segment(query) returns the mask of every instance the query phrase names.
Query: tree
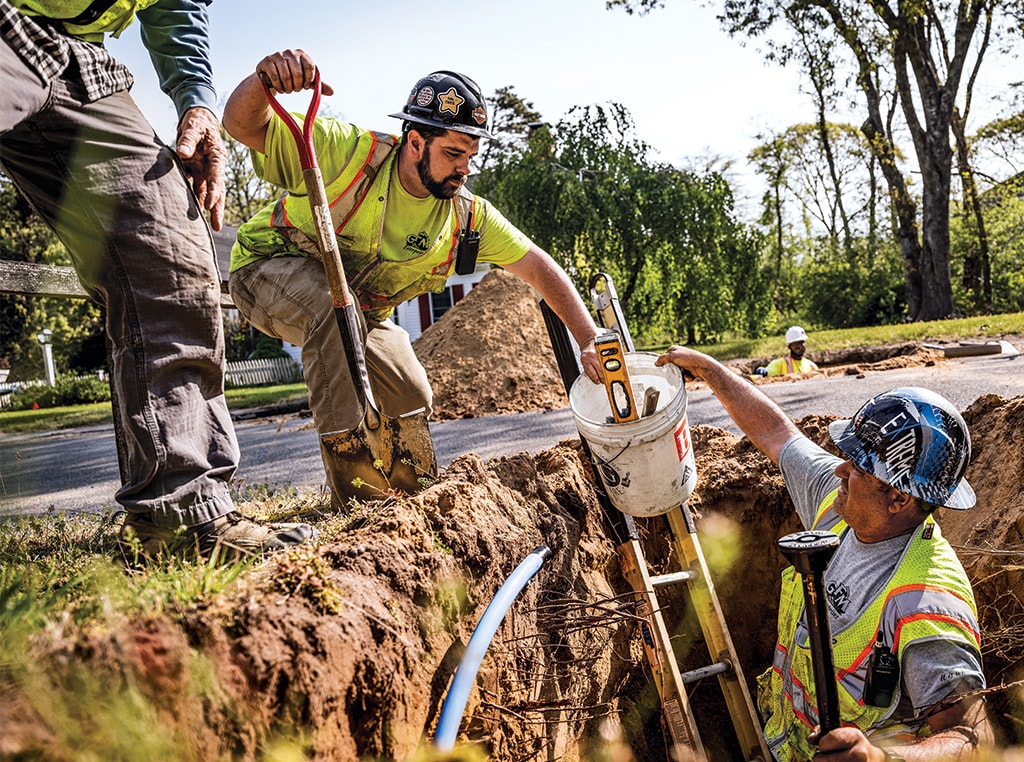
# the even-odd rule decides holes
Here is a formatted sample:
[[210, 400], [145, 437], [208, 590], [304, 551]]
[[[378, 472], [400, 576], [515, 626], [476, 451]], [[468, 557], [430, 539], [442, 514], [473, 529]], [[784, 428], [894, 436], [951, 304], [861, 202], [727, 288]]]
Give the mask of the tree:
[[521, 152], [533, 129], [540, 126], [541, 116], [535, 109], [532, 103], [524, 100], [517, 95], [511, 86], [497, 88], [494, 95], [487, 99], [491, 107], [491, 124], [490, 131], [495, 138], [483, 142], [482, 149], [477, 162], [477, 170], [482, 172], [495, 161], [500, 154]]
[[[88, 372], [105, 366], [104, 330], [101, 310], [90, 300], [32, 296], [15, 294], [0, 294], [0, 357], [8, 358], [11, 369], [11, 380], [37, 379], [43, 376], [43, 363], [40, 345], [36, 337], [41, 329], [48, 328], [54, 332], [53, 355], [58, 371]], [[71, 265], [70, 255], [54, 234], [35, 213], [7, 178], [0, 176], [0, 257], [8, 260], [56, 265]], [[91, 351], [83, 351], [83, 345], [91, 346]]]
[[227, 151], [227, 159], [225, 169], [226, 195], [225, 202], [225, 224], [237, 226], [249, 219], [273, 199], [275, 190], [273, 185], [257, 177], [253, 169], [248, 148], [231, 137], [226, 132], [221, 131]]
[[759, 276], [760, 238], [735, 221], [732, 190], [721, 175], [711, 172], [702, 175], [650, 161], [651, 148], [636, 136], [629, 112], [618, 103], [574, 108], [552, 128], [536, 128], [521, 148], [502, 153], [493, 167], [479, 176], [476, 190], [496, 203], [510, 219], [561, 262], [580, 284], [599, 272], [608, 272], [615, 281], [634, 334], [639, 337], [686, 336], [689, 342], [711, 339], [731, 329], [760, 330], [770, 304]]
[[[729, 34], [756, 37], [767, 34], [778, 25], [785, 25], [801, 39], [814, 34], [818, 41], [813, 50], [825, 50], [837, 40], [845, 50], [868, 111], [861, 129], [871, 145], [889, 189], [905, 271], [909, 317], [914, 320], [938, 319], [954, 314], [950, 267], [949, 204], [953, 154], [950, 142], [957, 102], [963, 93], [963, 77], [971, 60], [976, 73], [986, 47], [973, 44], [980, 23], [992, 16], [1007, 29], [1021, 13], [1021, 0], [977, 0], [952, 4], [935, 0], [900, 2], [894, 7], [886, 0], [723, 0], [720, 20]], [[897, 136], [891, 116], [898, 107], [911, 138], [921, 177], [921, 225], [918, 229], [917, 203], [910, 191], [905, 170], [900, 169], [896, 150]], [[795, 58], [809, 68], [815, 61], [781, 38], [768, 39], [769, 54], [784, 63]], [[606, 5], [644, 12], [662, 6], [657, 0], [608, 0]], [[841, 48], [833, 44], [830, 48], [836, 56]]]

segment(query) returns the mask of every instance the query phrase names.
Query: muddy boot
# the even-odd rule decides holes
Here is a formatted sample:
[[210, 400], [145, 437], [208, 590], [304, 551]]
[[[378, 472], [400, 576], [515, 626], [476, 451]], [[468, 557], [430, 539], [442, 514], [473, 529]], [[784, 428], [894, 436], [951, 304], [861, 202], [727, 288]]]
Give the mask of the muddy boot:
[[259, 556], [299, 545], [318, 536], [317, 530], [306, 523], [265, 523], [246, 519], [239, 511], [235, 510], [204, 524], [176, 529], [154, 526], [147, 516], [127, 516], [118, 538], [123, 556], [131, 564], [175, 556], [189, 560], [201, 560], [214, 559], [227, 562], [247, 556]]

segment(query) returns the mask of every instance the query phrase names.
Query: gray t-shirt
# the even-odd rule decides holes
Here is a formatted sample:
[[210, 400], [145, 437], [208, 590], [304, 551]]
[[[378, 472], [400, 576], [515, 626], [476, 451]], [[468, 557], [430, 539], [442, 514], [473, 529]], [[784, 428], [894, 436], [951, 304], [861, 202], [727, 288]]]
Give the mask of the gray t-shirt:
[[[824, 575], [830, 626], [833, 633], [840, 632], [853, 623], [864, 609], [886, 586], [916, 531], [876, 543], [864, 543], [858, 540], [852, 530], [847, 529], [842, 535], [840, 544]], [[928, 708], [949, 695], [986, 687], [979, 654], [953, 641], [936, 640], [911, 645], [904, 650], [901, 666], [901, 697], [896, 716], [903, 720]], [[839, 486], [840, 480], [833, 471], [842, 461], [803, 436], [795, 436], [784, 444], [779, 454], [779, 465], [797, 512], [805, 528], [811, 527], [824, 497]]]

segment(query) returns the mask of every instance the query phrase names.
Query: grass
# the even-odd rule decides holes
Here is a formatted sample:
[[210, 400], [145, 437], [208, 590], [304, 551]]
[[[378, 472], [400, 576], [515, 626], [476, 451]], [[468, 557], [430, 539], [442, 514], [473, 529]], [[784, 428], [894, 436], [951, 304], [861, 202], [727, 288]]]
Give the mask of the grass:
[[[0, 431], [8, 433], [28, 433], [107, 424], [113, 423], [110, 403], [104, 402], [43, 409], [0, 412]], [[307, 399], [308, 391], [304, 383], [260, 387], [234, 388], [225, 391], [229, 409], [234, 410], [275, 405]]]
[[[811, 334], [808, 346], [810, 352], [845, 348], [917, 341], [996, 338], [1006, 334], [1024, 334], [1024, 312], [999, 315], [860, 328], [814, 331], [811, 326], [805, 326]], [[111, 411], [109, 403], [96, 404], [0, 413], [0, 431], [10, 433], [29, 433], [111, 423]], [[308, 391], [304, 383], [285, 385], [227, 389], [226, 394], [229, 408], [234, 410], [280, 404], [308, 398]], [[785, 348], [781, 335], [757, 339], [731, 338], [712, 345], [699, 345], [695, 347], [720, 360], [780, 355]], [[662, 351], [671, 341], [661, 344], [640, 347], [648, 351]]]
[[[846, 329], [814, 330], [812, 326], [804, 325], [809, 334], [808, 352], [908, 342], [996, 339], [1005, 334], [1024, 334], [1024, 312], [966, 318]], [[694, 347], [720, 360], [781, 355], [785, 349], [783, 337], [779, 335], [756, 339], [731, 338], [712, 345]], [[665, 344], [643, 347], [649, 351], [659, 351], [665, 348]]]

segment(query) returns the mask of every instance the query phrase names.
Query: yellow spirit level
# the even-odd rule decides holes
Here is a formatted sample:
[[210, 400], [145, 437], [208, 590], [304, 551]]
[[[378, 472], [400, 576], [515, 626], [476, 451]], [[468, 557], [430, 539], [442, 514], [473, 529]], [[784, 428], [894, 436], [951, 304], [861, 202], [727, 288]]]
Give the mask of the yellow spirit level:
[[634, 402], [621, 341], [619, 334], [615, 331], [596, 337], [595, 345], [602, 371], [602, 377], [607, 393], [612, 411], [612, 418], [615, 423], [637, 420], [638, 415]]

